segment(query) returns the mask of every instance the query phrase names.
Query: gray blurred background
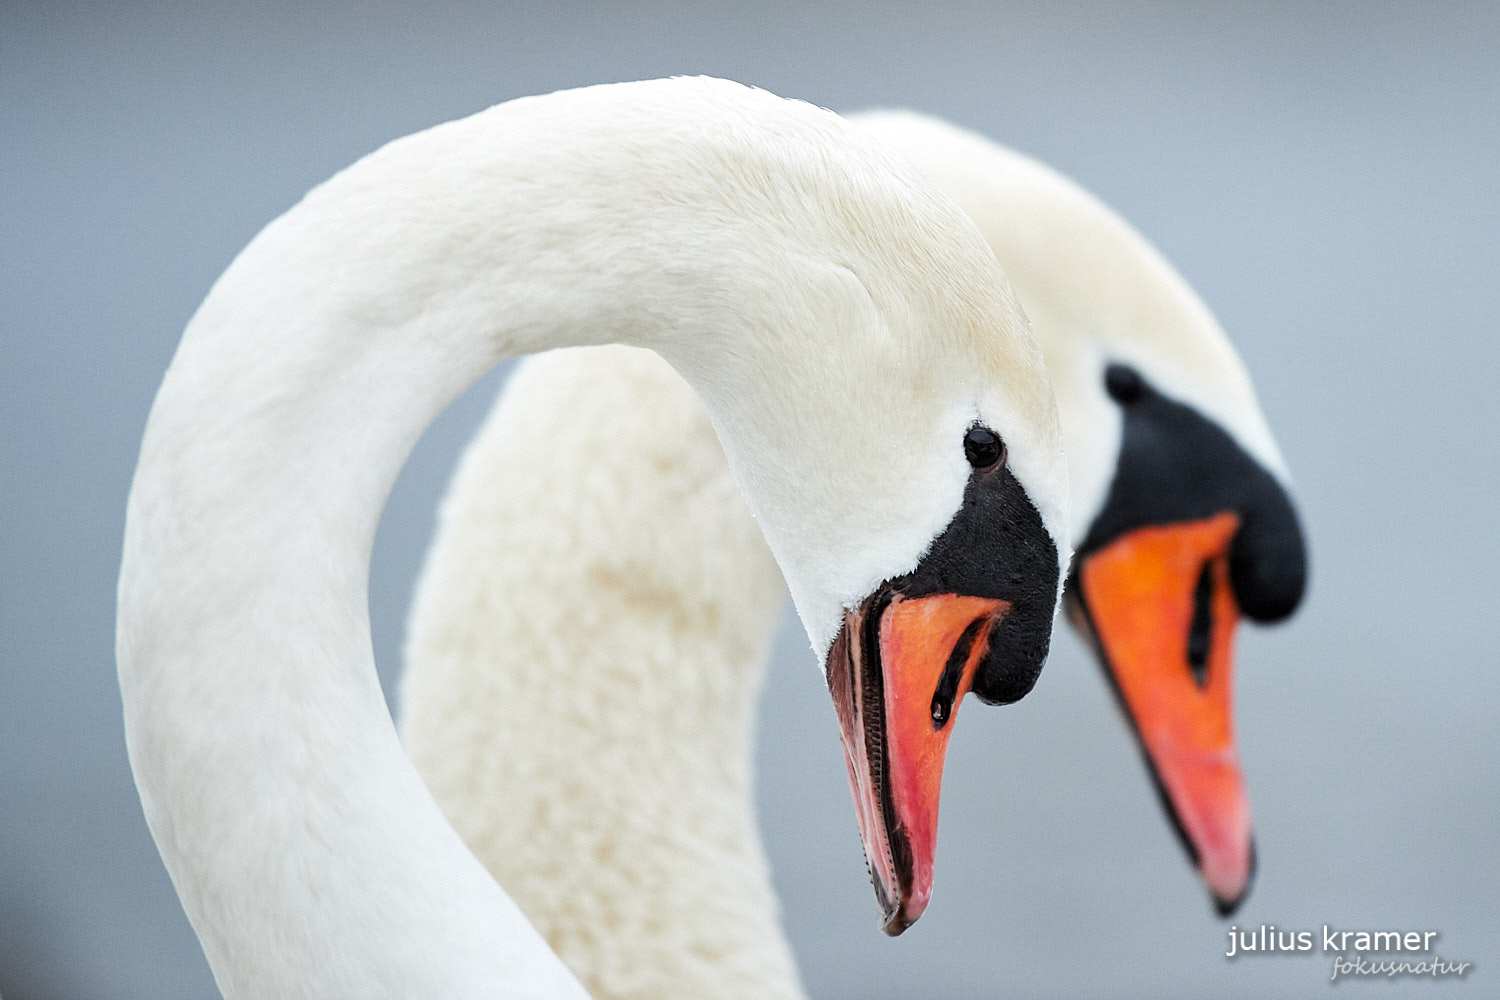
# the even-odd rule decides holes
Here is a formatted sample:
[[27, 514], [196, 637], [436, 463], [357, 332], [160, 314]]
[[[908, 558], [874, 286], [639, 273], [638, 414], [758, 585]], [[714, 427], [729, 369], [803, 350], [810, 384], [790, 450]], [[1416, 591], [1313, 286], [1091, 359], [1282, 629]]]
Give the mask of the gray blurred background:
[[[1242, 635], [1238, 687], [1241, 739], [1257, 817], [1261, 878], [1236, 925], [1441, 930], [1438, 953], [1478, 964], [1463, 982], [1400, 980], [1395, 990], [1493, 996], [1500, 928], [1500, 671], [1494, 644], [1500, 552], [1494, 520], [1500, 363], [1500, 6], [1435, 4], [1018, 4], [633, 3], [613, 10], [575, 0], [530, 4], [135, 3], [59, 4], [6, 0], [0, 11], [0, 992], [8, 999], [213, 997], [213, 983], [147, 834], [126, 766], [112, 656], [113, 597], [123, 505], [146, 409], [185, 321], [236, 250], [312, 185], [387, 139], [518, 96], [588, 83], [685, 73], [722, 75], [842, 110], [899, 104], [943, 115], [1043, 158], [1119, 208], [1179, 266], [1237, 339], [1294, 473], [1314, 556], [1311, 596], [1291, 625]], [[879, 935], [826, 692], [798, 627], [785, 625], [765, 700], [760, 748], [760, 810], [789, 929], [814, 997], [1313, 995], [1331, 974], [1326, 955], [1224, 958], [1226, 935], [1170, 832], [1100, 676], [1078, 642], [1063, 633], [1035, 694], [1010, 710], [967, 710], [950, 752], [937, 894], [926, 918], [899, 941]], [[411, 586], [451, 464], [500, 383], [493, 375], [444, 415], [415, 452], [387, 509], [375, 555], [371, 598], [377, 657], [390, 690]]]

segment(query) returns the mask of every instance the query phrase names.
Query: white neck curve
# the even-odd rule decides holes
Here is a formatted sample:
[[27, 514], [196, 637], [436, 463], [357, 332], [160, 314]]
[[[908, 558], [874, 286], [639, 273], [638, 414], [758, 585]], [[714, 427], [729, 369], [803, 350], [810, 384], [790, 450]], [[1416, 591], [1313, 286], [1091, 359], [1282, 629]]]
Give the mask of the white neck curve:
[[[446, 822], [398, 743], [374, 673], [366, 600], [369, 555], [380, 510], [406, 454], [435, 414], [501, 357], [555, 347], [617, 340], [658, 349], [733, 422], [776, 398], [776, 387], [753, 373], [806, 354], [809, 302], [833, 339], [869, 333], [871, 306], [848, 208], [912, 214], [905, 228], [960, 235], [939, 248], [971, 266], [953, 298], [1003, 284], [971, 250], [957, 210], [902, 174], [827, 113], [719, 81], [679, 80], [588, 89], [515, 102], [393, 143], [328, 182], [259, 234], [219, 280], [188, 328], [149, 417], [127, 516], [119, 595], [117, 651], [130, 755], [149, 825], [226, 997], [583, 996], [582, 991]], [[806, 429], [782, 414], [756, 448], [780, 449]], [[933, 262], [916, 254], [910, 268], [923, 273]], [[813, 375], [828, 372], [829, 359], [814, 357]]]

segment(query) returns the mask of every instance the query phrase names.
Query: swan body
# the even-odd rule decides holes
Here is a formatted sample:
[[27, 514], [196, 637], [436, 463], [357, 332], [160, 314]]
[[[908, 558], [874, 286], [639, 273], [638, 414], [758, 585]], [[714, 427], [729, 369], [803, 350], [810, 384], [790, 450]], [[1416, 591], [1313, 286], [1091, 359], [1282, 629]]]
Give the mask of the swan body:
[[[909, 168], [826, 112], [720, 81], [676, 80], [592, 88], [521, 100], [391, 143], [324, 184], [260, 233], [221, 276], [190, 323], [152, 407], [128, 504], [119, 591], [117, 655], [130, 757], [147, 822], [226, 997], [582, 996], [584, 992], [445, 820], [395, 736], [373, 669], [366, 605], [368, 558], [381, 505], [407, 452], [435, 413], [500, 358], [571, 344], [634, 343], [665, 356], [703, 398], [733, 470], [790, 587], [812, 644], [836, 679], [924, 666], [924, 657], [877, 657], [849, 631], [868, 621], [900, 637], [921, 637], [901, 612], [978, 601], [985, 639], [964, 669], [977, 690], [1024, 692], [1046, 649], [1012, 647], [1012, 623], [1049, 622], [1067, 549], [1066, 472], [1040, 358], [994, 259], [964, 216]], [[976, 558], [957, 595], [922, 585], [962, 561], [952, 525], [976, 527], [975, 504], [1021, 520], [1032, 555], [1019, 585]], [[901, 831], [874, 818], [866, 849], [889, 892], [891, 920], [915, 919], [931, 877], [889, 850]], [[977, 466], [965, 451], [974, 427], [990, 428], [1010, 446], [1008, 463]], [[873, 716], [854, 693], [842, 702], [846, 744], [859, 756]], [[912, 786], [866, 768], [866, 801], [880, 805]]]
[[556, 351], [523, 360], [455, 473], [413, 608], [399, 712], [403, 742], [450, 820], [594, 996], [616, 998], [795, 998], [802, 993], [790, 946], [784, 937], [755, 820], [752, 792], [753, 720], [769, 644], [787, 594], [774, 560], [739, 495], [704, 409], [681, 378], [651, 351], [612, 346]]
[[[797, 997], [804, 995], [779, 922], [753, 817], [750, 732], [775, 612], [784, 594], [773, 562], [736, 491], [703, 408], [671, 368], [646, 352], [612, 347], [558, 352], [523, 362], [465, 455], [446, 498], [413, 607], [402, 690], [402, 739], [456, 828], [595, 995], [615, 999]], [[1084, 539], [1109, 506], [1126, 432], [1123, 409], [1103, 384], [1109, 365], [1125, 364], [1206, 415], [1281, 483], [1287, 474], [1242, 364], [1211, 314], [1171, 266], [1118, 216], [1066, 178], [1028, 158], [939, 121], [911, 113], [880, 112], [853, 119], [931, 176], [980, 226], [1029, 312], [1057, 392], [1075, 499], [1071, 533]], [[1233, 796], [1216, 805], [1237, 836], [1226, 837], [1226, 856], [1248, 847], [1248, 815]], [[1149, 630], [1185, 642], [1184, 630], [1148, 596], [1139, 599]], [[1229, 899], [1243, 895], [1249, 872], [1228, 870], [1209, 888]], [[1154, 689], [1167, 693], [1187, 668], [1168, 665]], [[587, 677], [560, 703], [557, 677]]]

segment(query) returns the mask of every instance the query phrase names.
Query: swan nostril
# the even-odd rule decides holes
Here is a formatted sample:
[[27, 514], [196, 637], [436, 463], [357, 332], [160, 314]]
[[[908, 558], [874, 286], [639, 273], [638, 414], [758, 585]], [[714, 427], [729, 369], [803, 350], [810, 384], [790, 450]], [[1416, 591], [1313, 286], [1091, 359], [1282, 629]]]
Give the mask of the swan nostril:
[[1206, 686], [1208, 681], [1208, 661], [1211, 648], [1213, 625], [1212, 599], [1213, 595], [1212, 561], [1204, 563], [1195, 588], [1193, 612], [1187, 643], [1187, 660], [1195, 681], [1200, 689]]
[[950, 654], [931, 701], [930, 712], [935, 730], [941, 730], [951, 716], [954, 703], [958, 695], [958, 690], [975, 641], [988, 623], [988, 618], [981, 617], [969, 624], [961, 634]]

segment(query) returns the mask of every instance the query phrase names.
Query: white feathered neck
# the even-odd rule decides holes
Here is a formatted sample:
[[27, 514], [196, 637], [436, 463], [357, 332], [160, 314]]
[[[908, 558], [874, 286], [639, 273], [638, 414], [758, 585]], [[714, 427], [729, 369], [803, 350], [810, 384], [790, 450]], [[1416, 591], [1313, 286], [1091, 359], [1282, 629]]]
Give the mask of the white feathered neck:
[[[517, 101], [391, 144], [330, 181], [264, 230], [224, 273], [190, 324], [152, 409], [129, 504], [120, 584], [117, 648], [129, 748], [147, 819], [221, 987], [229, 997], [576, 996], [581, 992], [444, 820], [396, 741], [373, 671], [366, 606], [367, 562], [380, 507], [408, 450], [436, 412], [501, 356], [554, 346], [618, 339], [655, 347], [698, 383], [781, 554], [814, 641], [831, 632], [845, 591], [912, 564], [957, 504], [935, 438], [960, 431], [973, 409], [993, 413], [1035, 502], [1062, 536], [1064, 487], [1041, 367], [995, 268], [955, 208], [829, 114], [719, 81], [681, 80], [597, 88]], [[830, 429], [848, 429], [844, 469], [817, 448]], [[895, 484], [874, 472], [873, 455], [890, 457]], [[999, 347], [976, 331], [1011, 330]], [[837, 565], [839, 541], [859, 557]]]

